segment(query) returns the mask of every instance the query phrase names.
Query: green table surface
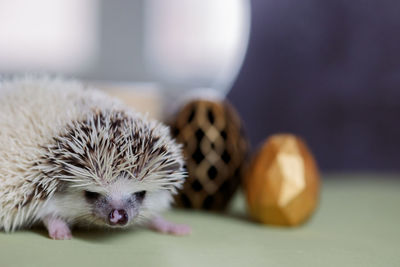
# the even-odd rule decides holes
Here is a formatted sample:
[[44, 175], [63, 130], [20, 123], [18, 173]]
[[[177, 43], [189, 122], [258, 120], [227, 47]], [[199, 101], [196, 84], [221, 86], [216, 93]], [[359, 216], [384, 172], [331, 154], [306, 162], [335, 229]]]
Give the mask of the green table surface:
[[254, 223], [247, 219], [243, 195], [239, 193], [235, 199], [229, 213], [225, 215], [194, 211], [173, 210], [166, 214], [167, 219], [189, 224], [193, 227], [193, 232], [190, 236], [178, 237], [159, 234], [145, 229], [135, 229], [124, 231], [93, 231], [77, 230], [73, 232], [74, 239], [66, 241], [55, 241], [48, 238], [46, 232], [42, 230], [21, 231], [10, 234], [0, 233], [0, 267], [23, 266], [160, 266], [349, 266], [400, 266], [400, 175], [324, 175], [320, 206], [311, 220], [303, 226], [296, 228], [285, 228], [266, 226]]

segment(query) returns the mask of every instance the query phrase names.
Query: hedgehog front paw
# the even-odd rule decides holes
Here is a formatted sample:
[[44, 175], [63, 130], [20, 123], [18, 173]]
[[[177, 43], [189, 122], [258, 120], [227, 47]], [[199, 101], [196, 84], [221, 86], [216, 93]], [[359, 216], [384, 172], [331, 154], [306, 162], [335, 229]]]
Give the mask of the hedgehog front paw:
[[187, 235], [191, 233], [191, 227], [187, 225], [181, 224], [176, 224], [172, 222], [170, 222], [161, 217], [155, 217], [150, 223], [149, 227], [154, 230], [162, 233], [176, 235]]
[[49, 229], [49, 235], [52, 239], [57, 240], [68, 240], [72, 238], [72, 235], [70, 230], [68, 226], [64, 227], [65, 226], [56, 226], [56, 227]]
[[70, 230], [69, 227], [66, 222], [61, 219], [52, 217], [44, 219], [44, 224], [46, 225], [50, 237], [55, 240], [67, 240], [72, 238], [72, 235]]

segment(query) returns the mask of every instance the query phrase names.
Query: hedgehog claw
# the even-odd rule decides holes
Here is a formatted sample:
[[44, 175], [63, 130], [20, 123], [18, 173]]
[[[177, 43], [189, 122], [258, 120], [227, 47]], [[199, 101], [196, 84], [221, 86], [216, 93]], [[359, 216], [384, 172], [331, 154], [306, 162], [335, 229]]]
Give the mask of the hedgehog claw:
[[191, 227], [187, 225], [183, 224], [176, 224], [172, 222], [170, 222], [161, 217], [155, 217], [150, 223], [149, 227], [153, 230], [166, 234], [179, 235], [187, 235], [191, 233]]

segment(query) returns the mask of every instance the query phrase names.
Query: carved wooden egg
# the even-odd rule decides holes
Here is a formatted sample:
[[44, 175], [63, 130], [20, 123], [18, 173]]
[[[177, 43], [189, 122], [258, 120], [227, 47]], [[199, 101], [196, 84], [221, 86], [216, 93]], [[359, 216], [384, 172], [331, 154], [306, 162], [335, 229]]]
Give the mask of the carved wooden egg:
[[319, 174], [317, 166], [313, 156], [303, 141], [294, 135], [286, 134], [273, 135], [266, 141], [258, 152], [254, 157], [247, 171], [245, 181], [248, 210], [252, 218], [262, 223], [287, 226], [292, 226], [300, 224], [310, 217], [317, 205], [319, 192]]
[[180, 206], [197, 209], [218, 210], [224, 210], [227, 206], [231, 198], [240, 184], [243, 167], [247, 152], [247, 142], [242, 131], [241, 121], [231, 105], [225, 101], [221, 102], [204, 100], [195, 100], [185, 105], [178, 113], [172, 127], [174, 135], [179, 143], [183, 144], [183, 150], [185, 157], [188, 177], [180, 194], [176, 196], [176, 203]]

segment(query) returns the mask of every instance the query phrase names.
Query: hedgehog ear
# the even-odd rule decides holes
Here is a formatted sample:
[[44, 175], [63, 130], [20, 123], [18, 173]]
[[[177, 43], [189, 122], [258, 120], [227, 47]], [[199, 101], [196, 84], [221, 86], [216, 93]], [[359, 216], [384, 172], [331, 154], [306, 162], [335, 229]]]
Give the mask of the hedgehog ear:
[[161, 171], [167, 171], [171, 173], [173, 173], [179, 171], [182, 167], [180, 163], [178, 162], [174, 162], [170, 164], [169, 164], [161, 169]]
[[71, 183], [63, 180], [58, 180], [57, 192], [63, 192], [67, 190], [68, 186], [68, 184], [69, 184]]

